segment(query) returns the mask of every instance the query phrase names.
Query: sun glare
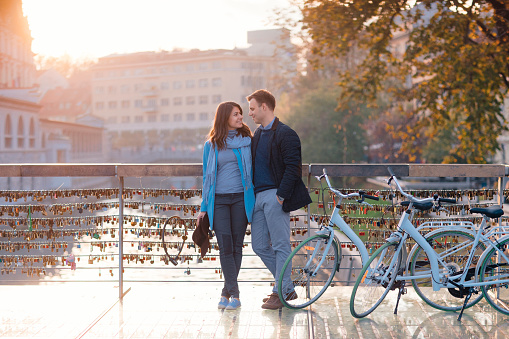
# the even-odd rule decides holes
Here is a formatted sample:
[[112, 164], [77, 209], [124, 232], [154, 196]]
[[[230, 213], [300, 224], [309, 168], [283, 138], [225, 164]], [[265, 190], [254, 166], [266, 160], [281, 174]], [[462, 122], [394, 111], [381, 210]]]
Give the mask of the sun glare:
[[133, 0], [23, 0], [23, 10], [28, 19], [33, 39], [32, 50], [37, 54], [57, 56], [68, 54], [75, 58], [84, 57], [98, 57], [114, 53], [130, 53], [130, 52], [179, 48], [190, 49], [194, 48], [207, 49], [243, 47], [247, 46], [246, 31], [252, 30], [272, 28], [268, 20], [274, 7], [287, 5], [288, 0], [266, 1], [242, 0], [192, 0], [188, 1], [160, 0], [137, 1]]

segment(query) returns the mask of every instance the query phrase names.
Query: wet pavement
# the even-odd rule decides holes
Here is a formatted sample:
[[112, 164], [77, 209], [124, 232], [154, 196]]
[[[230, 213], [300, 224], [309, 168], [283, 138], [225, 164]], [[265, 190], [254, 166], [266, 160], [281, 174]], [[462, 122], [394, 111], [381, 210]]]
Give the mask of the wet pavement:
[[16, 286], [0, 286], [2, 301], [0, 308], [0, 338], [35, 338], [505, 338], [509, 337], [509, 317], [496, 312], [484, 301], [465, 311], [462, 321], [458, 322], [456, 313], [441, 312], [423, 303], [410, 287], [400, 303], [398, 315], [393, 314], [397, 294], [392, 291], [378, 309], [364, 319], [355, 319], [350, 315], [349, 306], [351, 287], [338, 286], [329, 288], [319, 301], [306, 309], [300, 310], [283, 309], [274, 311], [261, 309], [261, 299], [271, 292], [268, 284], [241, 284], [241, 308], [234, 311], [222, 311], [217, 308], [221, 285], [217, 283], [203, 283], [134, 283], [125, 287], [126, 293], [122, 303], [118, 302], [118, 286], [108, 283], [74, 283]]

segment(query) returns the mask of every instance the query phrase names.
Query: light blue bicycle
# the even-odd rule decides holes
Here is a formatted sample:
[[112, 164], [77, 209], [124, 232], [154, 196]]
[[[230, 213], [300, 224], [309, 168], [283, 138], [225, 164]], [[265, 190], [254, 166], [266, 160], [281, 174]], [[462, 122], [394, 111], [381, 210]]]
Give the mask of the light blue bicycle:
[[[488, 229], [488, 220], [498, 218], [503, 215], [503, 211], [498, 205], [485, 208], [472, 208], [469, 212], [483, 214], [483, 220], [479, 228], [474, 231], [461, 227], [447, 232], [456, 232], [456, 236], [463, 234], [463, 238], [459, 240], [451, 237], [448, 243], [446, 233], [442, 233], [439, 241], [429, 236], [424, 237], [413, 225], [411, 220], [415, 209], [424, 210], [429, 209], [434, 198], [418, 199], [403, 191], [390, 167], [390, 176], [389, 182], [394, 181], [402, 195], [409, 199], [408, 208], [401, 217], [396, 232], [392, 233], [385, 244], [376, 251], [364, 265], [357, 279], [351, 296], [350, 309], [353, 316], [359, 318], [367, 316], [377, 308], [390, 290], [399, 289], [398, 300], [405, 291], [404, 286], [405, 281], [411, 280], [419, 294], [431, 305], [440, 309], [461, 310], [457, 320], [461, 320], [464, 309], [474, 304], [481, 298], [480, 296], [471, 301], [472, 296], [482, 291], [482, 296], [498, 311], [509, 315], [509, 235], [500, 237], [500, 234], [482, 235]], [[409, 263], [405, 261], [408, 237], [414, 239], [416, 244], [409, 257]], [[461, 300], [461, 305], [449, 305], [453, 299], [449, 296]]]

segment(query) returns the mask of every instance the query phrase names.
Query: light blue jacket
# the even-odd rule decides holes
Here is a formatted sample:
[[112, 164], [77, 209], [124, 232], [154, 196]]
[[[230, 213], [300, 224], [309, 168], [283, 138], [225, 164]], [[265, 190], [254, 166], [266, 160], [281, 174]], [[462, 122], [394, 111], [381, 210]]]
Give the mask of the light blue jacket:
[[[254, 208], [255, 199], [253, 183], [250, 184], [250, 188], [246, 189], [246, 184], [242, 165], [241, 152], [240, 148], [238, 149], [232, 149], [235, 155], [238, 163], [244, 188], [244, 199], [246, 215], [249, 223], [251, 221]], [[217, 173], [217, 168], [218, 150], [214, 148], [216, 163], [214, 164], [215, 168], [215, 175], [214, 182], [209, 192], [202, 192], [202, 196], [208, 195], [208, 203], [206, 204], [204, 199], [202, 200], [201, 209], [202, 212], [207, 212], [210, 224], [210, 228], [213, 229], [215, 192]], [[207, 141], [204, 146], [203, 157], [203, 182], [205, 182], [205, 175], [207, 171], [207, 166], [209, 154], [212, 148], [210, 141]]]

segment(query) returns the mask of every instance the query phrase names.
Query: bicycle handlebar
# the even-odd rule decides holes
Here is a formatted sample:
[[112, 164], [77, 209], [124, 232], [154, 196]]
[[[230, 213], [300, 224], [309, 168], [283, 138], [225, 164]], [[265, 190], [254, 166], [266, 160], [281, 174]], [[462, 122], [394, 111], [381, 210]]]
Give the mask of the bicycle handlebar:
[[433, 197], [429, 198], [420, 199], [416, 198], [412, 195], [405, 192], [401, 187], [391, 167], [387, 167], [388, 170], [391, 176], [390, 177], [388, 181], [388, 185], [390, 185], [390, 184], [393, 179], [397, 187], [401, 194], [410, 200], [410, 201], [420, 203], [432, 202], [434, 199]]
[[359, 191], [359, 195], [365, 198], [377, 201], [379, 201], [379, 197], [374, 196], [366, 194], [364, 191]]
[[392, 180], [394, 180], [398, 189], [401, 193], [401, 194], [409, 199], [414, 202], [423, 203], [435, 201], [438, 201], [439, 204], [443, 202], [448, 203], [455, 204], [458, 202], [454, 199], [444, 198], [438, 197], [437, 193], [433, 197], [421, 199], [416, 198], [413, 196], [403, 191], [391, 167], [387, 167], [388, 170], [391, 176], [389, 180], [388, 181], [389, 186]]
[[438, 197], [438, 195], [436, 195], [434, 196], [435, 200], [436, 200], [440, 203], [445, 202], [443, 203], [448, 203], [455, 204], [458, 202], [454, 199], [453, 199]]
[[343, 194], [339, 191], [333, 188], [330, 182], [325, 168], [323, 168], [323, 174], [320, 176], [316, 176], [317, 180], [321, 181], [322, 178], [325, 177], [328, 186], [331, 191], [338, 196], [339, 196], [345, 199], [361, 196], [361, 197], [366, 198], [377, 201], [379, 200], [379, 197], [373, 196], [367, 194], [363, 191], [347, 194]]

